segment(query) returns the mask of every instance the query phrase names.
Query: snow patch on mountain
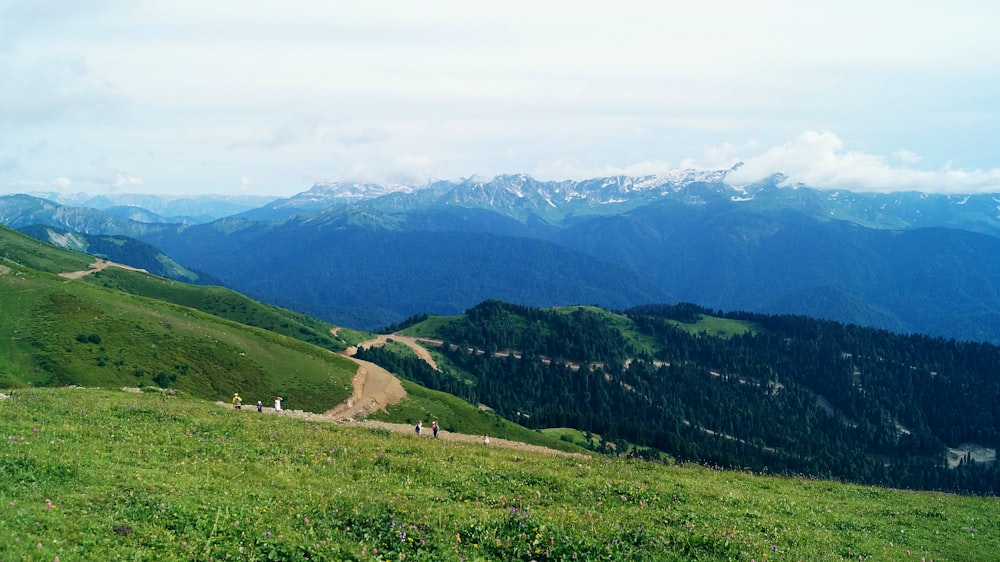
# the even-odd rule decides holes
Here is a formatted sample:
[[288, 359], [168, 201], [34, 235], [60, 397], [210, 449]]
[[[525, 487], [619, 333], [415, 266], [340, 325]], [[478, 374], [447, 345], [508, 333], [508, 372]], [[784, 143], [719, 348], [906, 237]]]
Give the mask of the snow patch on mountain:
[[373, 198], [395, 193], [411, 194], [418, 188], [403, 184], [380, 184], [345, 182], [338, 182], [320, 183], [316, 184], [309, 190], [296, 196], [299, 200], [306, 200], [310, 198], [317, 200], [339, 199], [344, 200], [357, 200]]

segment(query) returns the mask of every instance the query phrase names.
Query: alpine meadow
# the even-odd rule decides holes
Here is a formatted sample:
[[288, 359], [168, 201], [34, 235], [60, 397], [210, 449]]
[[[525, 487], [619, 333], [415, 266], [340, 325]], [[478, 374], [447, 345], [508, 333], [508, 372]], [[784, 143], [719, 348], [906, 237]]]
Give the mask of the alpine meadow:
[[[458, 315], [417, 315], [378, 334], [340, 327], [214, 286], [191, 285], [50, 245], [1, 227], [0, 399], [0, 556], [8, 560], [731, 560], [992, 560], [1000, 542], [997, 508], [995, 347], [794, 316], [722, 312], [686, 304], [645, 306], [616, 311], [590, 306], [534, 308], [489, 299]], [[369, 398], [381, 367], [400, 379], [401, 396]], [[285, 398], [281, 413], [271, 407], [274, 396]], [[428, 434], [434, 420], [442, 427], [439, 438]], [[230, 403], [235, 392], [244, 398], [240, 410]], [[422, 436], [412, 430], [418, 420], [427, 428]]]

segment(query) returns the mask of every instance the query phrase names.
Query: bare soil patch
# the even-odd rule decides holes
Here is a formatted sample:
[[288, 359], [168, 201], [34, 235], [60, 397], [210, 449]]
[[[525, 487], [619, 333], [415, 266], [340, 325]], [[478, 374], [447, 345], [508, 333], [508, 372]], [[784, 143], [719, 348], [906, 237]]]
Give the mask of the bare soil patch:
[[345, 355], [360, 366], [352, 379], [354, 390], [352, 396], [324, 413], [324, 415], [343, 420], [352, 420], [365, 417], [380, 409], [384, 410], [387, 405], [398, 403], [407, 395], [398, 379], [383, 368], [373, 363]]
[[78, 279], [90, 274], [106, 269], [108, 267], [116, 267], [128, 270], [148, 273], [146, 270], [102, 259], [98, 259], [88, 267], [89, 269], [80, 271], [59, 273], [59, 275], [65, 278], [72, 279]]

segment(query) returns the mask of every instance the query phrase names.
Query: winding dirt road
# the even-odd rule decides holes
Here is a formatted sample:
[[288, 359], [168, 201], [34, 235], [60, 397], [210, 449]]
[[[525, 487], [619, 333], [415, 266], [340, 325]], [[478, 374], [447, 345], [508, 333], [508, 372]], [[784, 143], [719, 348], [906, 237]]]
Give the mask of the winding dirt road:
[[[352, 396], [328, 410], [323, 414], [341, 420], [356, 420], [364, 418], [372, 413], [389, 405], [399, 403], [407, 394], [397, 378], [379, 365], [354, 357], [359, 348], [364, 349], [385, 345], [390, 341], [397, 341], [410, 347], [418, 356], [436, 370], [438, 366], [427, 350], [418, 343], [421, 341], [441, 345], [434, 340], [425, 340], [418, 338], [392, 334], [394, 335], [381, 335], [348, 348], [339, 354], [350, 359], [359, 365], [358, 369], [352, 381], [354, 390]], [[336, 328], [330, 331], [336, 337], [338, 329]]]
[[[358, 347], [350, 347], [339, 354], [357, 363], [359, 367], [353, 379], [354, 391], [351, 397], [321, 414], [294, 410], [282, 410], [281, 415], [316, 421], [321, 421], [383, 429], [399, 433], [406, 433], [418, 438], [434, 439], [429, 426], [424, 428], [423, 434], [418, 437], [411, 425], [364, 419], [370, 414], [389, 405], [399, 403], [407, 394], [397, 378], [380, 366], [354, 357]], [[441, 441], [475, 443], [490, 446], [586, 458], [588, 456], [578, 453], [568, 453], [535, 445], [493, 437], [486, 441], [483, 436], [449, 432], [440, 430], [437, 439]], [[358, 344], [364, 348], [386, 344], [389, 340], [402, 342], [411, 347], [423, 359], [437, 370], [437, 366], [426, 349], [419, 345], [419, 340], [435, 345], [440, 345], [438, 341], [395, 335], [381, 335], [376, 338]], [[256, 409], [249, 405], [240, 411], [256, 413]], [[274, 413], [273, 408], [265, 407], [264, 412]], [[229, 404], [218, 402], [220, 406], [231, 408]], [[336, 334], [336, 328], [331, 332]]]

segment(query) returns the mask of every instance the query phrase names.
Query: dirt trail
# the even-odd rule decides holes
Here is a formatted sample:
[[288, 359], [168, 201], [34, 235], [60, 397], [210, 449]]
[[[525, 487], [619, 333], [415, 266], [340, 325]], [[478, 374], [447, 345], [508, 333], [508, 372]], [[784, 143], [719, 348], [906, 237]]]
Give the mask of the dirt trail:
[[[296, 410], [290, 410], [284, 409], [280, 412], [276, 412], [273, 408], [263, 407], [263, 414], [275, 414], [313, 421], [333, 423], [376, 429], [382, 429], [398, 433], [407, 434], [420, 439], [435, 439], [432, 434], [430, 426], [425, 426], [421, 435], [417, 437], [414, 427], [408, 424], [401, 424], [372, 420], [346, 418], [342, 415], [318, 414]], [[446, 442], [478, 443], [483, 446], [496, 447], [574, 457], [582, 459], [593, 458], [581, 453], [570, 453], [535, 445], [493, 437], [486, 443], [481, 435], [474, 435], [449, 432], [441, 429], [436, 440]], [[256, 410], [256, 406], [252, 404], [246, 404], [238, 411], [259, 415]], [[231, 404], [220, 401], [215, 404], [228, 409], [232, 409]]]
[[116, 267], [128, 270], [149, 273], [146, 270], [102, 259], [98, 259], [88, 267], [89, 269], [80, 271], [59, 273], [59, 275], [65, 278], [72, 279], [78, 279], [90, 274], [106, 269], [108, 267]]
[[341, 420], [352, 420], [365, 417], [379, 409], [385, 410], [385, 406], [398, 403], [405, 397], [406, 393], [398, 379], [382, 367], [370, 362], [361, 360], [353, 357], [356, 348], [350, 348], [351, 354], [346, 351], [341, 354], [360, 365], [352, 380], [354, 390], [352, 396], [325, 412], [324, 415]]
[[[392, 334], [394, 335], [380, 335], [373, 339], [361, 342], [356, 346], [349, 347], [339, 354], [359, 364], [358, 370], [353, 378], [353, 393], [349, 398], [326, 411], [324, 415], [343, 420], [355, 420], [363, 418], [380, 409], [384, 410], [386, 406], [400, 402], [407, 394], [397, 378], [380, 366], [354, 357], [359, 348], [364, 349], [384, 345], [390, 341], [398, 341], [408, 346], [434, 369], [439, 368], [427, 350], [417, 342], [423, 341], [439, 345], [437, 341]], [[340, 328], [333, 328], [331, 332], [335, 337]]]
[[419, 343], [427, 343], [431, 345], [438, 346], [444, 345], [442, 341], [433, 339], [399, 335], [400, 334], [390, 334], [388, 335], [380, 335], [376, 338], [359, 343], [357, 347], [349, 348], [344, 353], [353, 356], [359, 348], [366, 349], [372, 347], [379, 347], [386, 344], [390, 341], [399, 342], [411, 348], [419, 358], [427, 363], [435, 370], [440, 370], [435, 361], [426, 348]]
[[[418, 356], [434, 368], [439, 368], [428, 352], [419, 342], [442, 346], [441, 341], [393, 334], [379, 336], [346, 349], [339, 354], [357, 363], [359, 367], [353, 379], [354, 392], [351, 397], [321, 414], [290, 410], [283, 410], [280, 415], [293, 416], [305, 419], [383, 429], [412, 435], [416, 438], [434, 439], [430, 426], [424, 427], [421, 437], [416, 435], [414, 427], [408, 424], [401, 424], [365, 419], [371, 413], [388, 405], [399, 403], [407, 394], [397, 378], [380, 366], [354, 357], [359, 347], [364, 348], [385, 345], [389, 340], [402, 342], [412, 348]], [[534, 445], [492, 437], [485, 443], [483, 436], [456, 433], [440, 430], [437, 439], [442, 441], [479, 443], [483, 445], [587, 458], [586, 455], [569, 453]], [[264, 408], [264, 412], [273, 413], [273, 408]], [[339, 328], [335, 328], [331, 332], [335, 337]], [[256, 412], [252, 406], [244, 410]], [[232, 406], [219, 402], [224, 406]]]

